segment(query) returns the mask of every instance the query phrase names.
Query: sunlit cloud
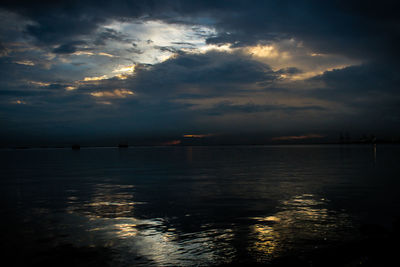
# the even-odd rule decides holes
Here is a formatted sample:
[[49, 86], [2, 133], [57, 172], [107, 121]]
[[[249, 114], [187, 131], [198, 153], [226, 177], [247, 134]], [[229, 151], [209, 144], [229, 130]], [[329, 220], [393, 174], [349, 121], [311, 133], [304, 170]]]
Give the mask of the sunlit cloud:
[[281, 78], [286, 78], [293, 81], [299, 80], [303, 80], [311, 78], [316, 76], [321, 75], [325, 72], [334, 70], [338, 70], [346, 68], [350, 66], [352, 66], [352, 64], [348, 64], [346, 65], [340, 65], [333, 67], [324, 68], [323, 70], [317, 71], [312, 71], [300, 73], [292, 75], [287, 75], [287, 77], [284, 77], [284, 75], [281, 75]]
[[112, 105], [112, 102], [108, 101], [97, 101], [96, 103], [104, 105]]
[[273, 42], [266, 45], [261, 44], [254, 46], [249, 46], [239, 49], [244, 53], [250, 55], [253, 59], [269, 65], [274, 71], [278, 71], [282, 69], [295, 68], [300, 71], [292, 73], [282, 73], [280, 76], [281, 80], [288, 81], [292, 81], [305, 80], [331, 70], [344, 68], [349, 66], [358, 65], [362, 63], [360, 60], [351, 59], [344, 56], [333, 54], [325, 54], [314, 52], [300, 41], [292, 38]]
[[172, 145], [177, 145], [181, 144], [181, 140], [172, 140], [170, 141], [165, 142], [161, 145], [167, 145], [165, 146]]
[[186, 50], [186, 51], [191, 52], [195, 52], [206, 53], [210, 51], [227, 52], [233, 52], [239, 49], [231, 48], [230, 44], [218, 45], [210, 44], [208, 45], [199, 47], [198, 49], [194, 50], [195, 49], [190, 50]]
[[84, 77], [83, 81], [87, 82], [88, 81], [98, 81], [103, 80], [108, 78], [107, 75], [102, 75], [102, 76], [86, 77]]
[[261, 46], [263, 45], [256, 45], [258, 46], [249, 47], [244, 49], [245, 51], [246, 52], [252, 55], [257, 57], [270, 58], [274, 58], [279, 57], [284, 58], [288, 58], [289, 56], [287, 52], [279, 52], [277, 48], [272, 45], [267, 45]]
[[66, 89], [64, 90], [70, 91], [75, 90], [79, 87], [75, 86], [68, 86], [64, 88]]
[[20, 65], [33, 66], [36, 64], [32, 61], [28, 60], [21, 60], [19, 61], [15, 61], [13, 62]]
[[96, 97], [103, 98], [101, 97], [116, 98], [125, 98], [129, 96], [134, 95], [134, 92], [131, 91], [126, 89], [116, 89], [112, 91], [99, 91], [90, 93], [91, 96]]
[[108, 53], [102, 52], [96, 53], [88, 51], [77, 51], [73, 53], [72, 54], [72, 55], [76, 55], [78, 56], [82, 55], [89, 56], [96, 56], [94, 55], [103, 56], [109, 57], [111, 58], [116, 56], [113, 55]]
[[47, 87], [47, 86], [51, 85], [51, 83], [45, 82], [30, 81], [28, 82], [37, 86], [43, 87]]
[[318, 138], [322, 138], [325, 136], [318, 134], [305, 134], [307, 135], [291, 136], [286, 136], [274, 137], [270, 140], [277, 141], [285, 141], [296, 140], [313, 139]]
[[114, 73], [133, 73], [135, 69], [135, 65], [131, 65], [129, 66], [120, 66], [112, 71]]
[[115, 77], [121, 80], [124, 80], [128, 78], [129, 76], [130, 75], [122, 74], [118, 74], [113, 77]]
[[95, 53], [87, 51], [77, 51], [71, 54], [74, 55], [79, 55], [77, 56], [82, 55], [91, 56], [95, 55]]
[[320, 57], [327, 56], [325, 54], [317, 53], [311, 53], [308, 55], [315, 57]]
[[26, 102], [22, 100], [15, 100], [10, 102], [13, 104], [16, 104], [21, 105], [22, 104], [26, 104]]
[[213, 136], [216, 134], [184, 134], [183, 137], [188, 138], [203, 138]]
[[103, 26], [103, 29], [112, 30], [119, 32], [123, 32], [126, 39], [134, 40], [134, 43], [115, 40], [109, 40], [106, 45], [108, 46], [108, 51], [112, 51], [119, 50], [119, 58], [128, 58], [135, 62], [147, 64], [156, 64], [167, 60], [176, 56], [176, 52], [181, 51], [199, 53], [204, 53], [210, 50], [227, 50], [229, 46], [222, 46], [210, 45], [205, 42], [208, 37], [216, 34], [215, 28], [199, 25], [195, 27], [183, 24], [166, 23], [159, 20], [148, 20], [146, 21], [112, 21], [108, 24]]
[[101, 52], [97, 54], [97, 55], [109, 57], [116, 57], [114, 55], [107, 53]]

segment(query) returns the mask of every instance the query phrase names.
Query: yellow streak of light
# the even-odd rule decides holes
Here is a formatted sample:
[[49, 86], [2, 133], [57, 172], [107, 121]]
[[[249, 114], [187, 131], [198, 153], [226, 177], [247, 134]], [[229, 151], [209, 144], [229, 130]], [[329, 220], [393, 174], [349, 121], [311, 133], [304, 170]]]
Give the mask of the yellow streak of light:
[[134, 92], [131, 91], [126, 89], [116, 89], [112, 91], [103, 91], [93, 92], [89, 94], [95, 97], [101, 97], [120, 98], [124, 98], [130, 95], [134, 95]]
[[343, 69], [347, 67], [352, 66], [351, 64], [346, 64], [348, 65], [341, 65], [329, 68], [327, 68], [321, 71], [314, 71], [306, 72], [286, 77], [290, 80], [303, 80], [320, 75], [321, 75], [325, 72], [334, 70], [338, 70]]
[[128, 78], [130, 76], [122, 74], [118, 74], [113, 77], [116, 77], [121, 80], [124, 80]]
[[101, 52], [97, 54], [99, 55], [109, 57], [116, 57], [114, 55], [107, 53]]
[[14, 63], [22, 65], [33, 66], [35, 65], [35, 63], [29, 60], [22, 60], [18, 61], [14, 61]]
[[107, 79], [107, 75], [104, 75], [100, 76], [90, 77], [86, 77], [82, 80], [85, 81], [97, 81]]
[[91, 56], [96, 55], [92, 52], [84, 51], [77, 51], [71, 54], [74, 55], [86, 55]]
[[201, 138], [213, 136], [213, 134], [184, 134], [183, 137], [188, 138]]
[[93, 56], [97, 55], [101, 56], [112, 57], [116, 57], [113, 55], [108, 53], [102, 52], [97, 53], [86, 51], [77, 51], [73, 53], [72, 54], [72, 55], [76, 55], [78, 56], [80, 55]]
[[52, 83], [44, 82], [30, 81], [30, 83], [35, 85], [45, 87], [50, 85]]
[[133, 73], [135, 69], [135, 65], [131, 65], [127, 66], [123, 66], [113, 70], [112, 72], [115, 73], [119, 72], [126, 73]]
[[68, 91], [76, 90], [78, 88], [75, 86], [68, 86], [64, 88]]

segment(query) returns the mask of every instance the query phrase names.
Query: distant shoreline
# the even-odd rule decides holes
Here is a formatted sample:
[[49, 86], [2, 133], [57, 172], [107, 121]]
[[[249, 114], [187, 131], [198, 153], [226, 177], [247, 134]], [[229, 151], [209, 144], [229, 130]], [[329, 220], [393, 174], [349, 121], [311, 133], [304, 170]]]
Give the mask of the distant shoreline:
[[[283, 142], [268, 143], [250, 144], [192, 144], [163, 145], [157, 144], [139, 144], [126, 146], [122, 147], [118, 145], [113, 146], [105, 145], [83, 145], [79, 147], [80, 149], [101, 148], [112, 148], [124, 150], [129, 148], [142, 147], [216, 147], [239, 146], [245, 147], [252, 146], [300, 146], [304, 145], [308, 146], [327, 145], [335, 145], [344, 146], [355, 145], [359, 146], [388, 145], [400, 145], [399, 141], [392, 142], [390, 141], [378, 141], [374, 143], [356, 142], [349, 142], [345, 143], [335, 142], [301, 143]], [[17, 150], [40, 149], [65, 149], [78, 150], [70, 146], [12, 146], [0, 147], [0, 149], [5, 150]]]

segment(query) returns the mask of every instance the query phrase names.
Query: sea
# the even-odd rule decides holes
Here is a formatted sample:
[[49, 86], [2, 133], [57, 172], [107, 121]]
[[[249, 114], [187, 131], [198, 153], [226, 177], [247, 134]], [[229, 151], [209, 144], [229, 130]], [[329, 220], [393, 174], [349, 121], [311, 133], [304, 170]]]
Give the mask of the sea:
[[391, 266], [390, 262], [397, 257], [399, 249], [400, 215], [400, 145], [295, 145], [253, 146], [174, 146], [113, 148], [115, 147], [73, 149], [69, 148], [0, 149], [0, 234], [2, 261], [11, 263], [6, 266], [241, 266], [246, 265], [267, 266]]

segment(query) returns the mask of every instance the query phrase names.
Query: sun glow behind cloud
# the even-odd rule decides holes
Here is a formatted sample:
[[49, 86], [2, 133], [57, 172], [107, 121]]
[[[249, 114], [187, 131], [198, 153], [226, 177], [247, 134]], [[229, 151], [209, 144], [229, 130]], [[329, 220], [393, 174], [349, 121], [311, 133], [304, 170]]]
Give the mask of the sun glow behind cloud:
[[267, 45], [261, 46], [263, 45], [258, 45], [256, 46], [248, 47], [244, 49], [245, 51], [246, 52], [256, 57], [267, 58], [274, 58], [278, 57], [285, 58], [289, 57], [288, 53], [286, 52], [281, 53], [272, 45]]
[[198, 51], [206, 49], [211, 46], [206, 43], [206, 38], [216, 34], [215, 28], [204, 26], [193, 26], [181, 24], [166, 23], [158, 20], [149, 20], [144, 22], [140, 21], [113, 21], [103, 26], [103, 29], [111, 30], [123, 33], [126, 39], [131, 41], [127, 42], [109, 41], [107, 44], [108, 48], [105, 50], [118, 50], [120, 54], [119, 56], [129, 58], [135, 62], [147, 64], [153, 64], [165, 61], [175, 54], [175, 51]]
[[[179, 57], [179, 53], [198, 54], [205, 54], [211, 51], [226, 53], [233, 53], [250, 56], [253, 60], [265, 63], [275, 71], [286, 68], [295, 67], [301, 71], [294, 73], [280, 73], [281, 82], [286, 82], [304, 80], [333, 69], [338, 69], [358, 63], [344, 58], [332, 62], [333, 55], [326, 55], [307, 50], [301, 42], [294, 39], [289, 39], [250, 46], [236, 47], [229, 43], [219, 45], [207, 43], [206, 39], [216, 34], [216, 30], [210, 26], [193, 26], [162, 22], [158, 20], [138, 21], [114, 21], [100, 27], [97, 32], [110, 31], [117, 33], [122, 37], [105, 41], [101, 51], [77, 51], [72, 54], [77, 57], [83, 56], [85, 60], [90, 60], [90, 73], [98, 75], [94, 76], [88, 75], [78, 82], [97, 83], [107, 79], [116, 78], [120, 80], [125, 80], [135, 74], [135, 67], [139, 64], [147, 64], [154, 65]], [[71, 61], [67, 58], [60, 58], [71, 64], [75, 62], [79, 64], [78, 59]], [[95, 57], [97, 55], [103, 57]]]

